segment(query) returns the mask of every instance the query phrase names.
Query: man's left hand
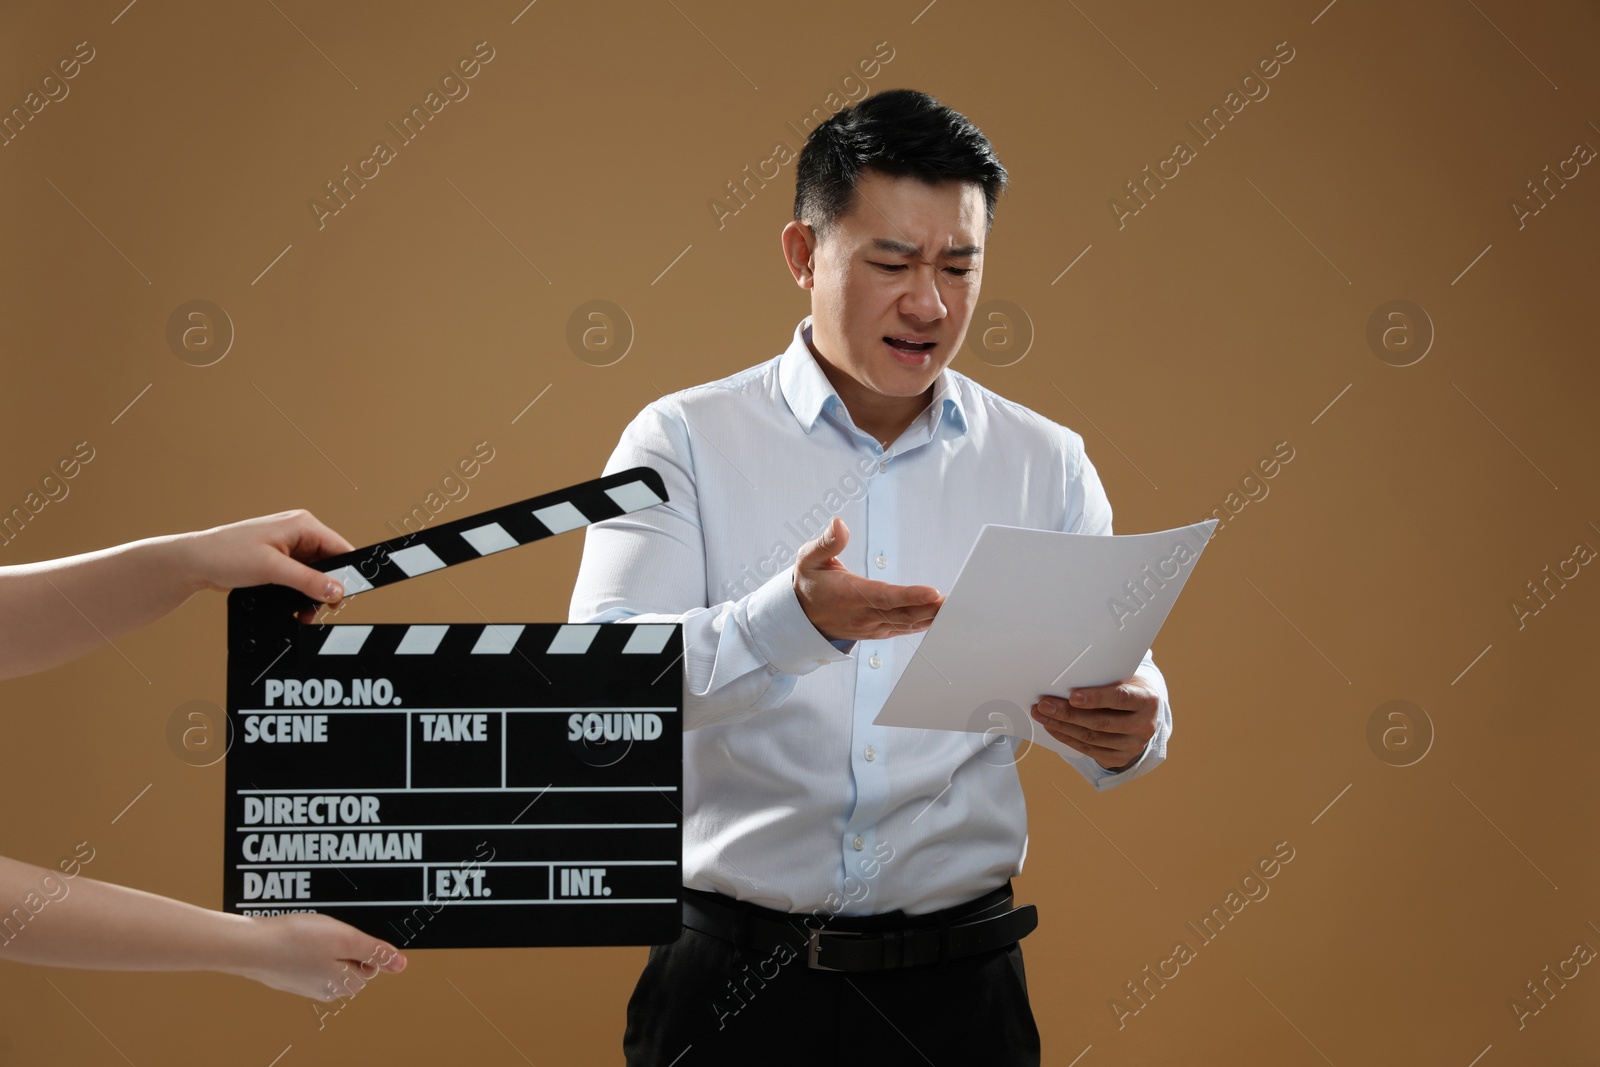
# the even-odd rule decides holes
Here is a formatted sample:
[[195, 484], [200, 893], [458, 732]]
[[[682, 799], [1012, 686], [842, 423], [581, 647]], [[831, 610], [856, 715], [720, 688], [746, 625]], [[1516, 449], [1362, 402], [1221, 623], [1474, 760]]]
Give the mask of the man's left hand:
[[1156, 731], [1159, 717], [1159, 696], [1139, 675], [1119, 683], [1107, 686], [1075, 688], [1066, 696], [1043, 695], [1030, 711], [1034, 718], [1057, 740], [1090, 757], [1106, 770], [1121, 770], [1137, 761]]

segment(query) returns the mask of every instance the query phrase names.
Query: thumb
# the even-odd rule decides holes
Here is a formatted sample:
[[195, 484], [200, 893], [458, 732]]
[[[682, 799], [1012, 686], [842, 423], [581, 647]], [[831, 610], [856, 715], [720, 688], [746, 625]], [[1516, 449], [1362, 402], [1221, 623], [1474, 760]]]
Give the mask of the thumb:
[[849, 535], [848, 529], [842, 519], [835, 517], [830, 523], [828, 528], [813, 542], [808, 561], [814, 565], [822, 563], [837, 556], [848, 543]]
[[345, 594], [341, 584], [327, 575], [278, 552], [274, 552], [268, 567], [268, 579], [271, 583], [293, 588], [318, 601], [337, 603]]
[[407, 959], [399, 950], [386, 942], [380, 941], [369, 958], [385, 973], [399, 973], [404, 970], [407, 964]]
[[373, 939], [353, 927], [343, 932], [345, 944], [340, 953], [347, 962], [356, 964], [363, 978], [369, 979], [379, 973], [399, 973], [404, 970], [408, 960], [399, 950], [386, 941]]

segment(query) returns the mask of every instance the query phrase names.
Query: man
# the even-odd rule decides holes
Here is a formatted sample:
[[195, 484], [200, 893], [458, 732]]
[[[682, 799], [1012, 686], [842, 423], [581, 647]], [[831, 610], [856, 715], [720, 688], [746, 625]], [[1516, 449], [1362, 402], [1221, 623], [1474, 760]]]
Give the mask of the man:
[[[628, 425], [606, 471], [647, 464], [664, 475], [669, 503], [589, 527], [569, 621], [679, 621], [684, 631], [684, 933], [674, 944], [655, 947], [629, 1005], [625, 1049], [631, 1065], [811, 1062], [1038, 1064], [1040, 1053], [1017, 940], [1033, 928], [1033, 909], [1010, 909], [1009, 878], [1022, 869], [1027, 821], [1016, 767], [976, 734], [878, 727], [872, 722], [985, 523], [1109, 535], [1112, 510], [1078, 435], [946, 368], [962, 343], [980, 290], [985, 239], [1007, 174], [977, 127], [924, 94], [900, 89], [871, 96], [816, 127], [797, 161], [796, 219], [781, 232], [785, 259], [812, 306], [784, 354], [727, 378], [661, 398]], [[1147, 653], [1137, 675], [1121, 684], [1039, 699], [1033, 718], [1078, 754], [1070, 761], [1100, 790], [1143, 774], [1162, 760], [1171, 722], [1164, 682]]]

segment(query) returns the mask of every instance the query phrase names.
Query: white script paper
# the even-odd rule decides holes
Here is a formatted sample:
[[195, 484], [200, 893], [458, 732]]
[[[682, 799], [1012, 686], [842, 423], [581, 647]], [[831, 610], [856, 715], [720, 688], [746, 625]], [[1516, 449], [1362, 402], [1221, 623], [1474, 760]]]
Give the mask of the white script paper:
[[1026, 711], [1043, 695], [1064, 695], [1073, 688], [1111, 684], [1130, 677], [1150, 647], [1215, 528], [1216, 519], [1189, 526], [1140, 535], [1088, 535], [993, 525], [984, 525], [947, 597], [874, 722], [880, 725], [1016, 735], [1077, 758], [1080, 754], [1052, 738]]

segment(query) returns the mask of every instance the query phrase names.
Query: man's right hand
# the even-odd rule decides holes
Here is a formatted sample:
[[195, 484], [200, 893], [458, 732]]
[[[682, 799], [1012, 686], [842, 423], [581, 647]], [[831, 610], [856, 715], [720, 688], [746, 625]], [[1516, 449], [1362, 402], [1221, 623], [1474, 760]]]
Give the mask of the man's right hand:
[[837, 558], [848, 542], [849, 531], [842, 519], [835, 517], [825, 532], [800, 548], [795, 569], [794, 589], [806, 616], [827, 640], [878, 640], [927, 630], [945, 597], [931, 586], [899, 586], [867, 579], [850, 572]]

